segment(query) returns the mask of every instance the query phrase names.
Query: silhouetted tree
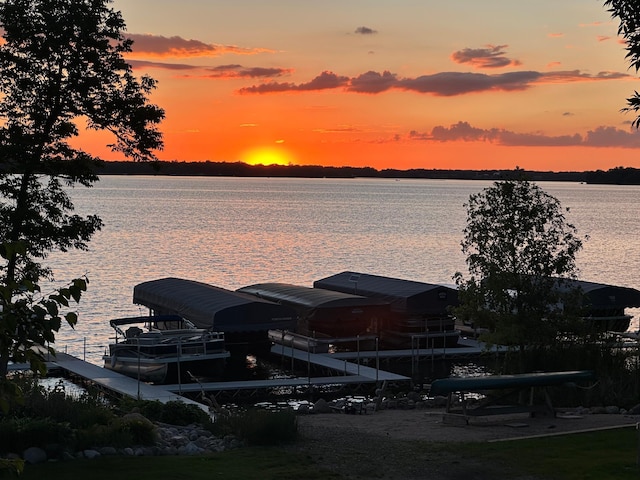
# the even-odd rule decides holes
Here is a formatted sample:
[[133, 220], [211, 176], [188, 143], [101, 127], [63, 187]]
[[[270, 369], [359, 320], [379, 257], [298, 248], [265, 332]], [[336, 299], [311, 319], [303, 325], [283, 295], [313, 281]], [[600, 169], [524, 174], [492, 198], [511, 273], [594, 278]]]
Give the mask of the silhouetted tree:
[[522, 352], [525, 347], [551, 345], [560, 332], [569, 328], [567, 324], [576, 318], [570, 307], [578, 308], [579, 300], [576, 292], [561, 287], [562, 279], [575, 279], [577, 272], [575, 255], [582, 247], [582, 241], [577, 235], [575, 227], [567, 222], [559, 201], [528, 180], [505, 180], [496, 182], [491, 187], [470, 196], [467, 205], [467, 223], [461, 244], [469, 270], [468, 279], [458, 272], [455, 276], [461, 304], [456, 313], [461, 319], [471, 321], [490, 332], [484, 338], [491, 343], [512, 346]]
[[111, 132], [115, 140], [110, 146], [114, 151], [136, 160], [154, 159], [153, 151], [162, 147], [162, 137], [156, 126], [164, 117], [163, 110], [148, 102], [148, 96], [155, 86], [155, 81], [148, 77], [136, 78], [122, 55], [131, 51], [132, 42], [123, 36], [125, 25], [120, 13], [110, 8], [110, 0], [5, 0], [0, 2], [0, 19], [3, 41], [0, 45], [0, 261], [0, 379], [6, 377], [8, 361], [30, 362], [33, 369], [44, 369], [43, 352], [54, 350], [49, 346], [64, 320], [73, 327], [77, 319], [75, 312], [62, 313], [73, 301], [77, 302], [86, 288], [86, 278], [72, 279], [67, 286], [47, 295], [41, 294], [40, 281], [52, 279], [52, 270], [41, 263], [50, 252], [87, 248], [87, 243], [103, 222], [95, 215], [84, 217], [73, 214], [73, 206], [66, 189], [77, 185], [90, 186], [98, 179], [95, 172], [99, 159], [68, 143], [72, 138], [78, 136], [80, 127]]

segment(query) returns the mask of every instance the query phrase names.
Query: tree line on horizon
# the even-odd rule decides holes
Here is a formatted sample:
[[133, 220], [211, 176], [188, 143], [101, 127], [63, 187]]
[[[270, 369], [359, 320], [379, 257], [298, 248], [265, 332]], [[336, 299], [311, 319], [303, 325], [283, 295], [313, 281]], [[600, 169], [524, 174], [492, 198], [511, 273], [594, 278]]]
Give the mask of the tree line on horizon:
[[200, 162], [172, 161], [136, 162], [126, 161], [104, 161], [95, 173], [99, 175], [155, 175], [265, 177], [318, 178], [370, 178], [488, 180], [498, 180], [512, 177], [514, 170], [525, 174], [530, 181], [568, 181], [595, 184], [640, 185], [640, 169], [625, 167], [618, 167], [607, 170], [554, 172], [546, 171], [533, 171], [518, 169], [511, 170], [489, 169], [485, 170], [437, 169], [386, 169], [378, 170], [372, 167], [352, 167], [348, 166], [338, 167], [311, 165], [250, 165], [243, 162], [220, 162], [206, 161]]

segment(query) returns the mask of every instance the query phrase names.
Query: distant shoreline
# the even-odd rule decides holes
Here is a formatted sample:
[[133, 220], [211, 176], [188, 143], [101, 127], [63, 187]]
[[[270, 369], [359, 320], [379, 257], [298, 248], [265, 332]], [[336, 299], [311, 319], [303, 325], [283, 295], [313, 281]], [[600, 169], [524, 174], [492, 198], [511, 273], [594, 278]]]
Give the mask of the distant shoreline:
[[242, 162], [210, 162], [160, 161], [154, 162], [105, 161], [95, 172], [99, 175], [161, 175], [186, 176], [273, 177], [296, 178], [393, 178], [477, 180], [498, 180], [523, 175], [527, 179], [533, 181], [558, 181], [594, 184], [640, 185], [640, 169], [618, 167], [605, 171], [558, 172], [519, 170], [458, 170], [436, 169], [413, 169], [407, 170], [387, 169], [379, 170], [369, 167], [329, 167], [306, 165], [256, 165], [252, 166]]

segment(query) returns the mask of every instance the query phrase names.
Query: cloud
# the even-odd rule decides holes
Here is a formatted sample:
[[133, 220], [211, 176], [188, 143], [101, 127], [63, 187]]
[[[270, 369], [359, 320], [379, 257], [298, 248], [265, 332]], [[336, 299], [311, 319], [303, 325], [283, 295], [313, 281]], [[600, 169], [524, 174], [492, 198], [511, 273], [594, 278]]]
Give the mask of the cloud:
[[635, 148], [640, 147], [640, 133], [635, 128], [630, 132], [613, 127], [601, 126], [594, 130], [588, 132], [584, 140], [584, 144], [587, 146], [596, 147], [611, 147], [615, 146], [620, 147]]
[[635, 129], [628, 131], [609, 126], [601, 126], [583, 135], [579, 134], [552, 136], [541, 133], [519, 133], [503, 129], [484, 129], [472, 126], [467, 122], [461, 121], [448, 127], [442, 126], [436, 126], [429, 132], [410, 131], [408, 135], [410, 139], [422, 141], [445, 142], [485, 142], [505, 146], [552, 147], [574, 146], [595, 147], [607, 147], [640, 148], [640, 133]]
[[313, 132], [318, 133], [347, 133], [360, 132], [361, 130], [353, 126], [347, 125], [340, 125], [333, 128], [319, 128], [313, 129]]
[[505, 54], [505, 49], [508, 45], [488, 45], [484, 48], [476, 48], [478, 49], [467, 48], [455, 52], [451, 55], [451, 59], [456, 63], [461, 64], [469, 64], [476, 68], [501, 68], [509, 66], [516, 66], [521, 65], [521, 61], [509, 59]]
[[565, 35], [562, 33], [549, 33], [547, 36], [550, 38], [561, 38]]
[[347, 85], [349, 81], [349, 77], [339, 76], [331, 72], [325, 71], [307, 83], [300, 84], [272, 82], [255, 86], [247, 87], [237, 91], [241, 94], [256, 94], [282, 92], [316, 91], [336, 88]]
[[278, 77], [289, 74], [293, 71], [292, 69], [269, 67], [244, 67], [240, 65], [233, 64], [231, 65], [223, 65], [205, 69], [209, 73], [204, 76], [211, 78], [252, 78], [267, 77], [269, 78]]
[[144, 68], [154, 68], [170, 70], [193, 70], [201, 68], [197, 66], [185, 64], [177, 64], [162, 62], [156, 62], [140, 60], [128, 60], [127, 63], [131, 65], [133, 69]]
[[357, 28], [356, 29], [354, 33], [359, 34], [366, 35], [370, 35], [378, 33], [377, 31], [371, 28], [365, 26], [361, 26]]
[[128, 37], [134, 42], [132, 48], [134, 54], [155, 57], [175, 57], [179, 58], [202, 57], [209, 57], [220, 56], [225, 54], [248, 55], [267, 52], [272, 53], [272, 50], [261, 48], [257, 48], [249, 49], [236, 46], [209, 44], [196, 40], [185, 39], [178, 36], [169, 37], [147, 34], [129, 34]]
[[347, 90], [353, 92], [374, 94], [383, 92], [393, 87], [398, 81], [397, 76], [388, 71], [385, 71], [381, 74], [374, 71], [369, 71], [350, 80]]
[[274, 67], [247, 67], [237, 64], [230, 64], [211, 67], [207, 67], [185, 64], [178, 64], [162, 62], [156, 62], [140, 60], [129, 60], [128, 62], [134, 69], [141, 68], [154, 68], [179, 71], [199, 70], [207, 73], [200, 75], [189, 75], [200, 78], [272, 78], [287, 75], [292, 73], [293, 69]]
[[309, 82], [300, 84], [271, 82], [240, 89], [239, 94], [257, 94], [280, 93], [294, 91], [308, 91], [341, 88], [349, 92], [371, 94], [379, 94], [393, 89], [437, 96], [454, 96], [480, 92], [503, 91], [522, 91], [537, 85], [615, 80], [629, 78], [629, 74], [614, 72], [600, 72], [594, 75], [575, 70], [571, 71], [540, 72], [534, 71], [520, 71], [489, 75], [482, 73], [460, 72], [443, 72], [411, 78], [400, 78], [395, 74], [388, 71], [381, 72], [369, 71], [352, 78], [338, 75], [332, 72], [326, 71]]
[[421, 76], [413, 79], [404, 79], [399, 81], [396, 88], [404, 90], [440, 96], [454, 96], [476, 92], [489, 91], [512, 91], [528, 89], [534, 83], [540, 80], [543, 74], [531, 71], [523, 71], [492, 75], [474, 73], [452, 72], [446, 72], [430, 75]]
[[602, 42], [610, 40], [611, 38], [610, 36], [601, 35], [597, 36], [597, 42]]

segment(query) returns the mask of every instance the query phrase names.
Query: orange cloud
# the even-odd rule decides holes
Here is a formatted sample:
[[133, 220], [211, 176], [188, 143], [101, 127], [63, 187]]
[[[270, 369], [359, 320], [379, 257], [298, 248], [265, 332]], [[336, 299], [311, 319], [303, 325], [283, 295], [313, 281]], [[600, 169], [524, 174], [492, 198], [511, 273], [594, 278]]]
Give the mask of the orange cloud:
[[169, 37], [147, 34], [129, 34], [128, 37], [134, 42], [132, 48], [134, 54], [155, 57], [168, 57], [179, 58], [202, 57], [211, 57], [220, 56], [225, 54], [246, 55], [251, 55], [261, 53], [273, 53], [273, 51], [265, 48], [244, 48], [236, 46], [209, 44], [196, 40], [185, 39], [178, 36]]

